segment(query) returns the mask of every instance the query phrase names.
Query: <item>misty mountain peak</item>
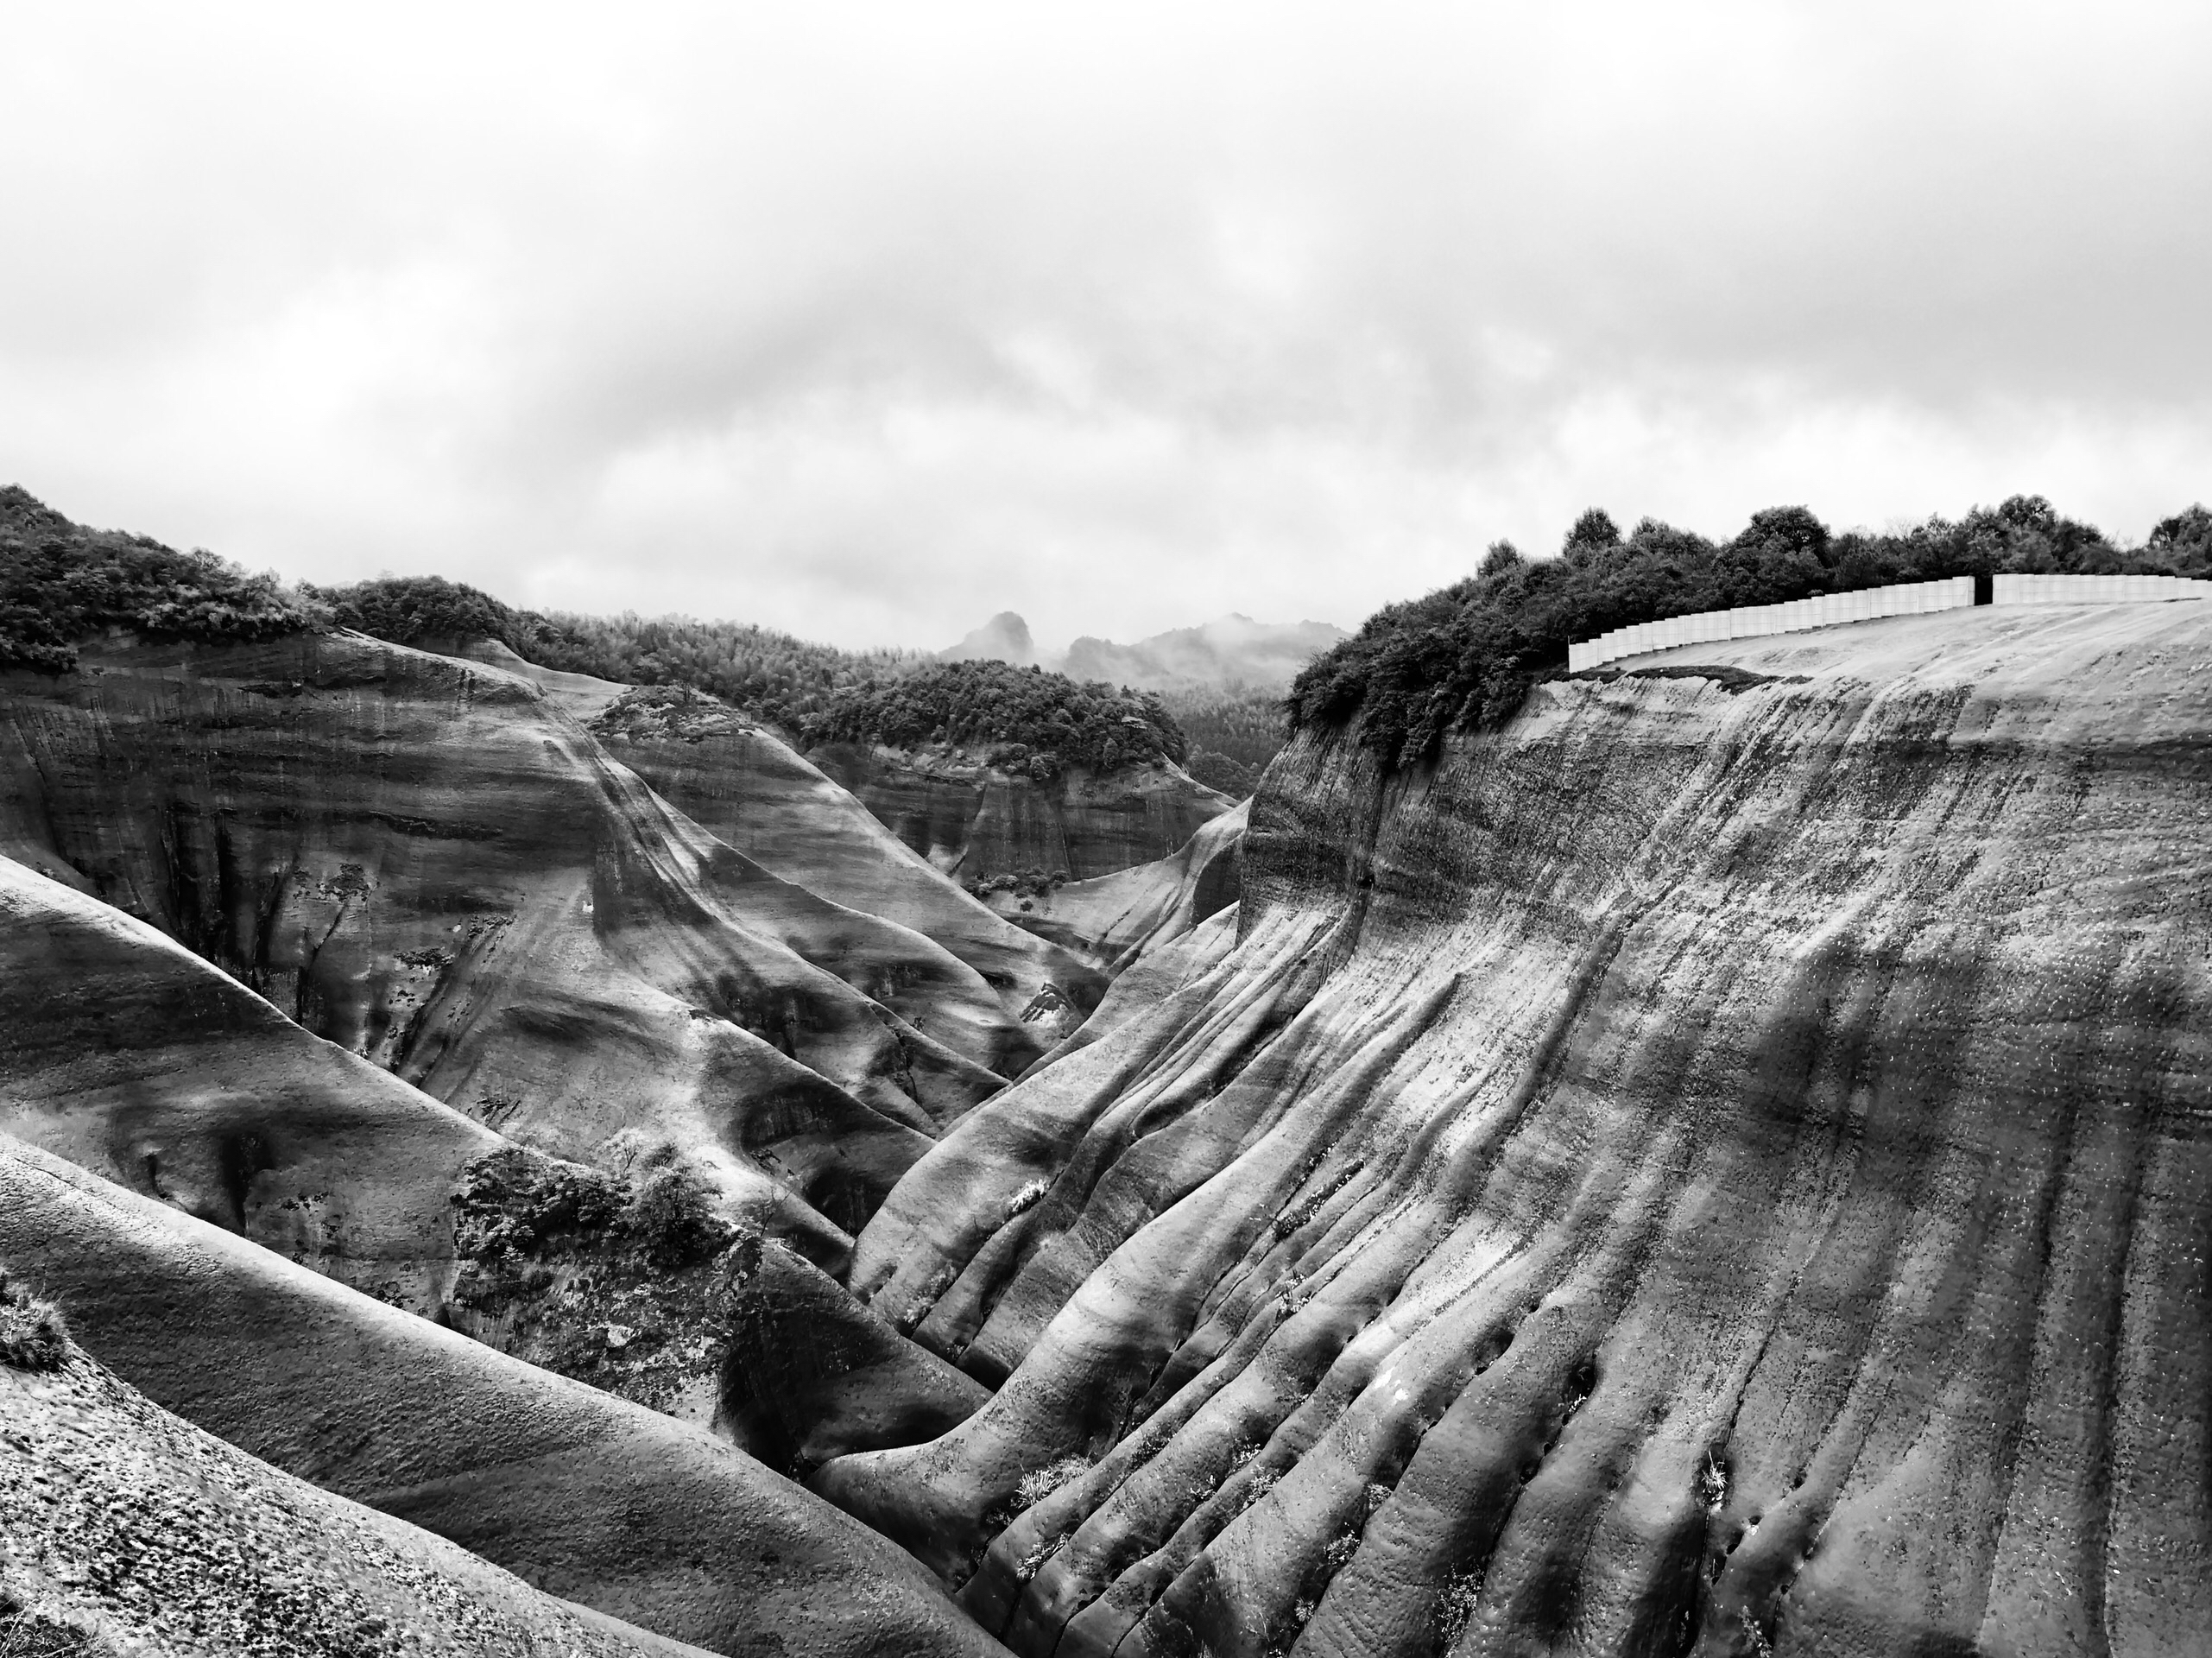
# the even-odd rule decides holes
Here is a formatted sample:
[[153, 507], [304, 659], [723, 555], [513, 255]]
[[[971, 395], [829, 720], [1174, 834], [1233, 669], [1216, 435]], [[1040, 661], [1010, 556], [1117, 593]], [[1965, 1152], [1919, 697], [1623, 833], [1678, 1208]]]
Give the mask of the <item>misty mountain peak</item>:
[[1027, 625], [1021, 615], [1009, 611], [998, 613], [977, 629], [970, 631], [957, 644], [939, 653], [939, 660], [948, 661], [995, 660], [1024, 667], [1034, 665], [1040, 661]]

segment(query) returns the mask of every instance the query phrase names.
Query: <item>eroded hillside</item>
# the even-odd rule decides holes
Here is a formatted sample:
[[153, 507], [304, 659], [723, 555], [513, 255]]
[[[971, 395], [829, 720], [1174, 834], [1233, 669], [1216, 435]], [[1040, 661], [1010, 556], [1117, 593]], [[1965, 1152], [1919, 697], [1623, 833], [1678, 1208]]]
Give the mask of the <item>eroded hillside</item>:
[[24, 862], [153, 924], [243, 981], [300, 1023], [504, 1133], [580, 1161], [623, 1166], [670, 1146], [781, 1181], [838, 1227], [854, 1230], [934, 1134], [1043, 1053], [1095, 989], [1071, 981], [1042, 1020], [1029, 1020], [973, 967], [913, 929], [834, 903], [771, 873], [672, 810], [531, 685], [504, 672], [348, 636], [302, 636], [230, 649], [111, 644], [66, 676], [11, 673], [0, 696], [0, 842]]
[[1387, 775], [1359, 744], [1302, 738], [1268, 774], [1246, 842], [1239, 942], [1217, 959], [1192, 935], [1179, 984], [963, 1120], [903, 1180], [862, 1237], [851, 1282], [897, 1326], [997, 1389], [991, 1402], [932, 1443], [833, 1459], [815, 1485], [924, 1559], [1017, 1653], [1084, 1654], [2200, 1651], [2212, 1618], [2207, 1376], [2212, 1351], [2212, 606], [1964, 612], [1697, 649], [1681, 672], [1550, 682], [1501, 734], [1450, 738], [1436, 765]]
[[[356, 1541], [370, 1563], [390, 1557], [401, 1532], [349, 1508], [355, 1502], [453, 1542], [547, 1592], [724, 1654], [884, 1658], [890, 1654], [981, 1655], [995, 1650], [896, 1549], [706, 1432], [514, 1359], [288, 1262], [269, 1250], [0, 1136], [0, 1262], [62, 1304], [82, 1350], [146, 1398], [245, 1453], [231, 1456], [148, 1415], [81, 1369], [54, 1386], [0, 1375], [0, 1492], [49, 1480], [32, 1507], [0, 1509], [9, 1554], [48, 1579], [35, 1598], [79, 1610], [155, 1613], [171, 1592], [205, 1612], [212, 1628], [268, 1623], [220, 1596], [288, 1579], [297, 1594], [353, 1591], [313, 1539], [286, 1538], [288, 1528], [325, 1524], [334, 1545]], [[376, 1586], [366, 1612], [449, 1619], [423, 1650], [537, 1651], [512, 1626], [565, 1652], [590, 1646], [557, 1639], [573, 1621], [499, 1572], [458, 1570], [453, 1551], [420, 1538], [398, 1550], [415, 1571]], [[47, 1512], [39, 1503], [107, 1505], [121, 1495], [143, 1504], [138, 1512]], [[270, 1468], [313, 1483], [350, 1503], [313, 1503]], [[513, 1645], [458, 1639], [506, 1616]], [[216, 1636], [155, 1650], [238, 1652]], [[348, 1652], [391, 1649], [368, 1630]], [[144, 1454], [176, 1457], [186, 1468], [145, 1467]], [[4, 1405], [22, 1390], [42, 1395], [27, 1408]], [[233, 1494], [194, 1492], [210, 1477]], [[294, 1612], [303, 1637], [317, 1626]]]

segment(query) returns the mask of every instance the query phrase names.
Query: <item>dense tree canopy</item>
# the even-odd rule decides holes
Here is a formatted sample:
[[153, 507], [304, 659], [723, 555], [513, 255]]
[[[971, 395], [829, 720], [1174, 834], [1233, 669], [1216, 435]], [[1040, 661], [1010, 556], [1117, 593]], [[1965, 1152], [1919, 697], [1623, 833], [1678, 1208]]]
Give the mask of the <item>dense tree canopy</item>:
[[1033, 775], [1047, 775], [1063, 763], [1105, 769], [1158, 760], [1180, 762], [1187, 754], [1184, 736], [1157, 696], [995, 661], [935, 663], [893, 678], [844, 687], [804, 725], [805, 736], [817, 742], [870, 742], [913, 749], [940, 743], [987, 750], [996, 764], [1028, 768]]
[[149, 538], [79, 527], [12, 484], [0, 489], [0, 666], [64, 674], [75, 668], [78, 643], [116, 626], [148, 638], [238, 641], [276, 636], [325, 625], [322, 610], [310, 597], [287, 589], [273, 574], [251, 574], [205, 551], [180, 553]]
[[1236, 798], [1255, 790], [1261, 774], [1287, 739], [1283, 699], [1279, 692], [1235, 685], [1224, 687], [1200, 687], [1163, 691], [1160, 699], [1185, 736], [1190, 747], [1183, 766], [1198, 781]]
[[1672, 617], [1959, 575], [2011, 573], [2155, 573], [2212, 578], [2212, 516], [2201, 505], [2159, 522], [2141, 550], [2121, 550], [2094, 527], [2063, 517], [2041, 496], [2019, 496], [1955, 522], [1935, 517], [1903, 533], [1832, 532], [1804, 506], [1766, 509], [1724, 544], [1647, 518], [1626, 537], [1602, 509], [1583, 513], [1568, 534], [1559, 558], [1533, 561], [1494, 547], [1477, 575], [1419, 599], [1386, 608], [1301, 673], [1288, 699], [1292, 728], [1349, 732], [1394, 763], [1431, 754], [1448, 732], [1502, 722], [1518, 708], [1535, 680], [1565, 668], [1568, 644], [1622, 626]]

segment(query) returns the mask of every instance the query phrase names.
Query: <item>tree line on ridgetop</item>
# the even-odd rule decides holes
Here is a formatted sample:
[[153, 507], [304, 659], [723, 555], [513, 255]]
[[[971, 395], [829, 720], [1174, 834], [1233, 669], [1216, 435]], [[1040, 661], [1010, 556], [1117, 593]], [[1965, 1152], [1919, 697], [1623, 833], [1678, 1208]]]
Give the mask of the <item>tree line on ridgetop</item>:
[[1646, 517], [1627, 536], [1602, 509], [1585, 511], [1569, 531], [1558, 557], [1531, 560], [1508, 542], [1494, 543], [1475, 575], [1418, 599], [1387, 606], [1299, 674], [1287, 700], [1291, 729], [1348, 734], [1393, 766], [1433, 756], [1448, 733], [1496, 725], [1513, 715], [1535, 681], [1565, 671], [1568, 645], [1620, 627], [1680, 616], [1956, 576], [2018, 573], [2212, 576], [2212, 514], [2200, 504], [2158, 522], [2142, 547], [2120, 547], [2093, 526], [2063, 516], [2041, 496], [2014, 496], [1994, 509], [1976, 508], [1957, 522], [1935, 516], [1903, 532], [1832, 531], [1805, 507], [1762, 509], [1735, 537], [1723, 543]]
[[1626, 536], [1602, 509], [1583, 514], [1556, 558], [1527, 559], [1507, 541], [1493, 544], [1475, 575], [1420, 598], [1386, 607], [1299, 674], [1286, 699], [1236, 687], [1163, 697], [995, 661], [939, 662], [924, 651], [845, 651], [746, 623], [530, 612], [442, 577], [385, 578], [327, 590], [247, 571], [201, 549], [182, 554], [146, 536], [84, 528], [13, 486], [0, 488], [0, 667], [69, 673], [81, 642], [117, 628], [149, 638], [237, 642], [343, 626], [404, 644], [493, 638], [535, 664], [632, 684], [692, 687], [800, 741], [955, 745], [1041, 780], [1072, 765], [1099, 769], [1187, 759], [1198, 778], [1236, 794], [1248, 791], [1289, 731], [1349, 732], [1393, 765], [1433, 754], [1447, 733], [1502, 723], [1539, 679], [1565, 671], [1567, 645], [1612, 629], [1681, 615], [1909, 582], [2001, 572], [2212, 575], [2212, 513], [2198, 504], [2158, 522], [2141, 547], [2122, 547], [2033, 495], [1897, 532], [1832, 531], [1804, 506], [1765, 509], [1725, 543], [1646, 517]]
[[288, 586], [272, 573], [250, 573], [205, 550], [180, 553], [148, 536], [83, 528], [10, 485], [0, 490], [0, 666], [60, 674], [74, 670], [79, 644], [117, 628], [151, 639], [240, 642], [342, 627], [408, 645], [495, 639], [533, 663], [632, 684], [689, 686], [809, 744], [829, 742], [955, 746], [1042, 780], [1073, 765], [1103, 769], [1185, 758], [1189, 745], [1159, 697], [994, 661], [939, 663], [924, 652], [848, 652], [749, 624], [683, 618], [600, 617], [520, 611], [475, 588], [437, 577], [382, 578], [344, 587]]

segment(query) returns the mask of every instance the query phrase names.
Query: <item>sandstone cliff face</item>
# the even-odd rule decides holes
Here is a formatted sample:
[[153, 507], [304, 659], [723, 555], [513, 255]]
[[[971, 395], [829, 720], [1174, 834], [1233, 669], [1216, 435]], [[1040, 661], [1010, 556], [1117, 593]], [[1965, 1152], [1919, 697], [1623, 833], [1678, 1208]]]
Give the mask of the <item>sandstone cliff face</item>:
[[1045, 780], [983, 763], [978, 756], [828, 745], [812, 750], [807, 758], [857, 798], [905, 844], [939, 869], [970, 881], [1006, 873], [1063, 871], [1081, 881], [1166, 857], [1183, 845], [1201, 825], [1230, 809], [1234, 803], [1168, 763], [1096, 774], [1078, 768]]
[[1108, 1031], [969, 1115], [907, 1177], [862, 1236], [852, 1283], [901, 1327], [999, 1388], [989, 1404], [932, 1443], [831, 1461], [816, 1487], [908, 1545], [1017, 1653], [1158, 1654], [2203, 1652], [2212, 1622], [2212, 622], [2198, 606], [1983, 611], [1694, 649], [1732, 674], [1553, 682], [1501, 735], [1455, 742], [1433, 771], [1385, 780], [1350, 746], [1295, 745], [1253, 805], [1237, 947], [1216, 959], [1200, 946]]
[[850, 1231], [939, 1130], [1030, 1062], [1058, 1033], [1025, 1026], [974, 969], [911, 929], [844, 908], [774, 876], [669, 808], [531, 686], [496, 670], [342, 635], [205, 652], [184, 647], [89, 650], [77, 675], [0, 675], [0, 838], [20, 857], [155, 925], [261, 992], [305, 1026], [510, 1136], [573, 1158], [616, 1166], [664, 1145], [703, 1151], [738, 1175], [762, 1169]]
[[[897, 1550], [742, 1452], [697, 1429], [521, 1363], [283, 1261], [264, 1249], [0, 1137], [0, 1262], [64, 1305], [83, 1351], [160, 1406], [276, 1468], [458, 1544], [540, 1590], [718, 1653], [882, 1658], [886, 1654], [978, 1655], [996, 1651]], [[409, 1551], [453, 1584], [420, 1585], [452, 1603], [453, 1587], [477, 1597], [478, 1612], [526, 1619], [547, 1636], [573, 1628], [518, 1584], [486, 1596], [502, 1573], [456, 1567], [451, 1550]], [[373, 1561], [399, 1531], [293, 1491], [284, 1498], [304, 1525], [327, 1516], [336, 1535], [361, 1538]], [[139, 1560], [62, 1558], [79, 1589], [100, 1573], [144, 1568], [150, 1590], [161, 1561], [150, 1547]], [[250, 1492], [278, 1485], [243, 1458], [215, 1459]], [[0, 1492], [25, 1446], [0, 1437]], [[34, 1519], [7, 1504], [0, 1528], [11, 1539]], [[109, 1478], [113, 1465], [81, 1457], [86, 1483]], [[534, 1651], [512, 1622], [503, 1652]], [[312, 1631], [310, 1617], [280, 1614], [278, 1626]], [[408, 1586], [405, 1577], [376, 1589], [385, 1604]], [[178, 1484], [160, 1478], [156, 1502], [178, 1500]], [[350, 1653], [386, 1650], [369, 1630]], [[237, 1589], [254, 1586], [248, 1562], [233, 1568]], [[124, 1529], [153, 1516], [103, 1517]], [[591, 1649], [580, 1636], [550, 1650]], [[73, 1448], [88, 1451], [82, 1422]]]

